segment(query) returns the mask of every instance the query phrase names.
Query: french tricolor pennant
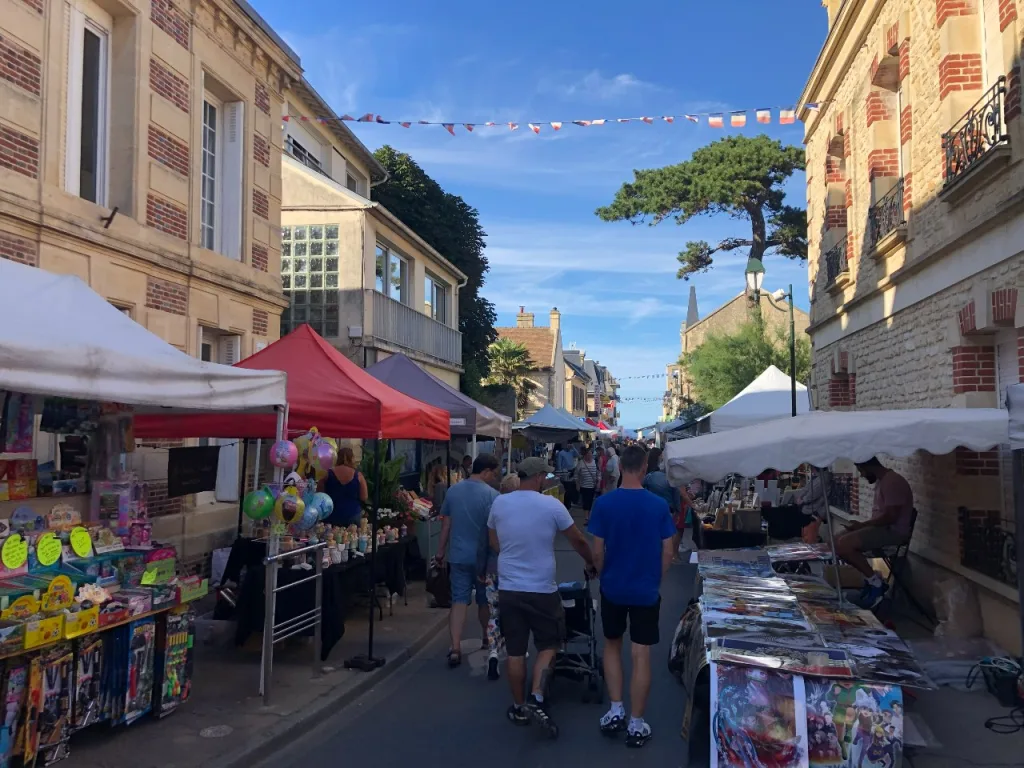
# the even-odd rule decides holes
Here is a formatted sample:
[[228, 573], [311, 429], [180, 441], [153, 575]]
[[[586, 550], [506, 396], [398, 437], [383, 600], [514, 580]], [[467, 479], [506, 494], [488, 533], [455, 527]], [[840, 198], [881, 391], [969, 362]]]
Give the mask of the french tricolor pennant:
[[771, 124], [771, 109], [756, 109], [756, 119], [758, 123], [763, 124]]
[[562, 122], [551, 122], [550, 125], [553, 130], [556, 131], [560, 130], [563, 124]]
[[410, 128], [411, 126], [411, 122], [401, 122], [400, 125], [404, 128]]
[[592, 121], [591, 120], [591, 125], [598, 126], [602, 126], [606, 123], [606, 119], [596, 119]]
[[306, 116], [300, 116], [299, 119], [303, 122], [308, 122], [309, 120], [310, 119]]
[[340, 120], [343, 121], [357, 121], [355, 120], [357, 119], [350, 115], [346, 114], [342, 116], [341, 116]]
[[370, 122], [374, 122], [375, 115], [371, 113], [365, 113], [362, 117], [358, 118], [357, 122], [361, 122], [363, 123]]
[[519, 126], [519, 124], [517, 123], [511, 122], [507, 124], [511, 131], [513, 131], [518, 130]]
[[418, 123], [416, 124], [425, 125], [429, 125], [433, 124], [430, 121], [420, 120], [416, 122]]
[[663, 115], [662, 120], [668, 123], [674, 123], [674, 116], [664, 116]]
[[811, 111], [818, 111], [820, 108], [820, 103], [813, 102], [811, 103], [806, 103], [805, 108]]
[[376, 118], [375, 122], [381, 124], [391, 124], [391, 121], [384, 120], [381, 115], [377, 115]]
[[528, 123], [528, 127], [536, 134], [540, 134], [540, 126], [532, 123]]
[[442, 126], [453, 136], [455, 136], [454, 123], [442, 123]]
[[489, 121], [490, 122], [486, 122], [484, 125], [488, 127], [493, 127], [497, 124], [495, 122]]
[[730, 123], [732, 127], [742, 127], [746, 125], [747, 116], [745, 112], [733, 112], [730, 116]]
[[288, 122], [291, 120], [291, 116], [287, 115], [286, 115], [282, 117], [282, 121], [284, 122]]
[[576, 120], [571, 122], [575, 125], [583, 127], [587, 127], [591, 125], [591, 121], [587, 120]]
[[708, 126], [716, 128], [722, 128], [724, 124], [723, 118], [723, 114], [714, 114], [708, 116]]
[[687, 120], [693, 123], [699, 123], [699, 116], [687, 114], [683, 116]]
[[619, 118], [615, 120], [617, 121], [615, 122], [622, 123], [626, 123], [631, 122], [632, 118]]
[[650, 117], [640, 117], [641, 121], [647, 124], [652, 124], [654, 119]]
[[795, 111], [791, 109], [780, 109], [779, 114], [779, 123], [784, 125], [789, 124], [793, 124], [795, 120]]
[[470, 124], [466, 123], [468, 124], [463, 124], [466, 130], [471, 133], [473, 132], [475, 125], [476, 124]]

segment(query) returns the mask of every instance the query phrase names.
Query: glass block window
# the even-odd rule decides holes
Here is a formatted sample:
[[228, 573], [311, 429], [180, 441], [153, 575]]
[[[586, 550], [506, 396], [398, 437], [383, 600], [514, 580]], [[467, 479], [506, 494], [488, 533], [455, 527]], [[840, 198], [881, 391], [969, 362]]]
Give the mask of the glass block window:
[[331, 338], [339, 337], [339, 225], [335, 224], [282, 227], [282, 248], [281, 271], [283, 289], [290, 302], [290, 308], [282, 314], [282, 334], [288, 333], [307, 321], [322, 337]]

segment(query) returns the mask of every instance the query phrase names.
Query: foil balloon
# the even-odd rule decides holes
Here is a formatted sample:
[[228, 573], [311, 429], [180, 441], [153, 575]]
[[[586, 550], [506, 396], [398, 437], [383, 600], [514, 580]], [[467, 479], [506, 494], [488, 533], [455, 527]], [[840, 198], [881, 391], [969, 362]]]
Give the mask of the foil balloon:
[[277, 519], [286, 524], [290, 525], [295, 523], [303, 517], [305, 510], [305, 504], [300, 497], [292, 493], [282, 492], [275, 503], [274, 512]]
[[322, 492], [317, 492], [308, 506], [310, 508], [316, 510], [319, 520], [324, 521], [333, 513], [334, 505], [333, 501], [329, 495]]
[[307, 531], [313, 528], [318, 521], [318, 512], [310, 505], [303, 504], [303, 512], [299, 519], [294, 523], [293, 528], [299, 531]]
[[261, 520], [267, 518], [274, 509], [275, 503], [273, 495], [265, 488], [257, 491], [253, 491], [246, 495], [243, 504], [244, 513], [252, 520]]
[[318, 440], [311, 445], [310, 452], [310, 462], [315, 469], [325, 473], [335, 466], [337, 462], [337, 452], [334, 446], [324, 440]]
[[297, 446], [292, 442], [288, 440], [281, 440], [274, 443], [270, 452], [270, 460], [272, 465], [277, 468], [288, 469], [295, 467], [298, 462], [299, 454]]

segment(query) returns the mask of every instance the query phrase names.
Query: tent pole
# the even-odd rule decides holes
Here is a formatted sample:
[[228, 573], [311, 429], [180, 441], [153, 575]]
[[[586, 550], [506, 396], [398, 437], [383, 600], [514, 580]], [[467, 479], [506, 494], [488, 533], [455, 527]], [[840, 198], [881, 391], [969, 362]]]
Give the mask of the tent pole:
[[259, 485], [259, 479], [261, 456], [262, 438], [256, 440], [256, 447], [254, 471], [253, 484], [252, 490], [254, 491], [258, 489]]
[[239, 481], [239, 503], [237, 521], [237, 529], [236, 533], [238, 537], [241, 537], [243, 525], [244, 505], [244, 500], [246, 495], [245, 488], [245, 482], [248, 463], [249, 440], [243, 438], [242, 467], [241, 475]]
[[822, 490], [824, 497], [826, 516], [829, 533], [829, 541], [836, 581], [836, 587], [839, 605], [842, 610], [844, 602], [839, 567], [839, 562], [836, 556], [832, 515], [829, 500], [829, 482], [825, 473], [819, 467], [814, 467], [814, 471], [817, 473], [822, 485]]
[[475, 432], [472, 437], [471, 454], [474, 460], [474, 462], [478, 455], [477, 452], [477, 437]]
[[[1018, 533], [1024, 529], [1024, 493], [1021, 489], [1024, 482], [1024, 451], [1015, 449], [1012, 453], [1013, 482], [1014, 486], [1015, 529]], [[1017, 574], [1019, 605], [1019, 616], [1022, 642], [1024, 642], [1024, 573], [1018, 567]]]
[[[260, 690], [265, 703], [269, 703], [273, 662], [273, 631], [276, 603], [276, 579], [279, 563], [275, 556], [279, 554], [280, 539], [276, 524], [273, 524], [268, 541], [268, 557], [265, 563], [265, 611], [262, 644]], [[287, 406], [276, 406], [276, 440], [281, 440], [286, 433], [287, 415]], [[274, 483], [279, 484], [283, 478], [283, 469], [275, 467], [273, 474]]]
[[369, 612], [368, 653], [364, 656], [355, 656], [345, 661], [344, 666], [348, 669], [355, 669], [368, 672], [383, 666], [385, 662], [385, 658], [375, 658], [373, 654], [374, 632], [374, 613], [376, 597], [376, 573], [375, 569], [377, 546], [377, 514], [380, 501], [381, 467], [383, 460], [380, 448], [380, 438], [373, 440], [374, 460], [374, 488], [372, 506], [370, 511], [371, 533], [369, 567]]

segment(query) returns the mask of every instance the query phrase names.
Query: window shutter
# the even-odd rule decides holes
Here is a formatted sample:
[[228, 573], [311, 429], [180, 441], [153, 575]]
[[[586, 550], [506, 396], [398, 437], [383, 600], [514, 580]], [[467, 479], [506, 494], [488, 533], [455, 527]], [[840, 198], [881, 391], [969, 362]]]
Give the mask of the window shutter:
[[222, 335], [219, 340], [218, 362], [224, 365], [233, 365], [241, 360], [240, 345], [241, 337], [236, 335]]
[[221, 252], [227, 257], [237, 260], [241, 260], [245, 193], [243, 185], [244, 175], [244, 150], [246, 133], [244, 129], [244, 102], [232, 102], [224, 105], [223, 129], [224, 133], [222, 169], [223, 174], [222, 189], [222, 215]]
[[[236, 502], [240, 499], [238, 495], [239, 485], [239, 443], [237, 439], [229, 439], [230, 444], [222, 446], [219, 451], [215, 497], [218, 502]], [[218, 340], [218, 362], [225, 365], [232, 365], [240, 361], [241, 337], [237, 335], [221, 335]]]
[[82, 108], [83, 44], [85, 21], [83, 13], [75, 8], [68, 8], [67, 88], [67, 101], [65, 113], [65, 127], [64, 188], [68, 193], [78, 196], [80, 189]]

